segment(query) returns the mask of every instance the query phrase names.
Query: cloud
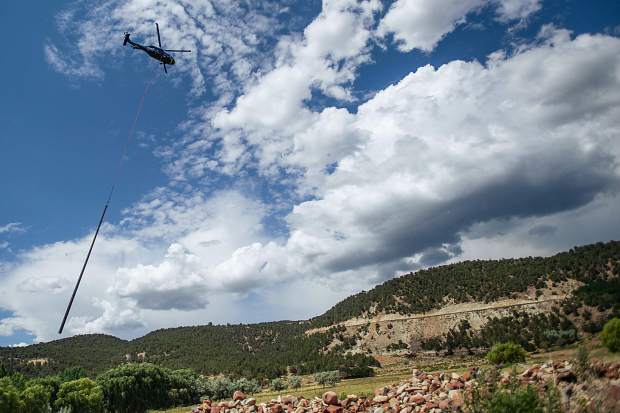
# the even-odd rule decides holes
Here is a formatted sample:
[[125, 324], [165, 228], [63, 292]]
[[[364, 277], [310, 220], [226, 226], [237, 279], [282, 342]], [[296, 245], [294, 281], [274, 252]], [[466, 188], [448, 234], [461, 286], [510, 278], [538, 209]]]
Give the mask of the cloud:
[[103, 71], [97, 66], [93, 62], [90, 58], [86, 59], [81, 63], [63, 56], [63, 55], [54, 44], [46, 44], [44, 47], [44, 55], [47, 62], [55, 71], [70, 76], [80, 77], [103, 78]]
[[[62, 48], [49, 41], [45, 46], [44, 53], [47, 61], [55, 71], [71, 77], [84, 78], [103, 78], [104, 69], [111, 60], [118, 64], [118, 56], [130, 53], [126, 48], [119, 47], [122, 43], [122, 31], [126, 30], [131, 32], [135, 41], [147, 44], [154, 43], [154, 21], [159, 23], [164, 46], [191, 49], [192, 53], [178, 55], [175, 73], [187, 74], [192, 80], [193, 93], [199, 95], [209, 88], [218, 91], [223, 97], [235, 90], [259, 67], [264, 63], [262, 55], [266, 45], [273, 41], [274, 35], [280, 26], [278, 15], [282, 5], [265, 2], [231, 2], [223, 0], [205, 0], [201, 1], [183, 0], [163, 2], [155, 0], [114, 0], [103, 3], [89, 4], [79, 2], [59, 13], [56, 20], [59, 33], [70, 46]], [[153, 70], [160, 70], [157, 65], [153, 65]]]
[[113, 288], [117, 294], [121, 297], [134, 299], [140, 308], [159, 310], [166, 309], [173, 309], [188, 310], [205, 307], [208, 303], [208, 286], [202, 272], [200, 260], [194, 255], [190, 253], [181, 245], [175, 243], [170, 246], [163, 262], [156, 266], [152, 265], [139, 265], [133, 268], [119, 268]]
[[452, 262], [469, 259], [496, 259], [514, 257], [549, 255], [564, 251], [578, 245], [619, 239], [620, 219], [616, 211], [620, 206], [620, 196], [600, 196], [591, 203], [579, 208], [545, 216], [518, 218], [477, 224], [463, 234], [461, 245], [463, 252], [457, 259], [451, 259]]
[[557, 230], [557, 227], [550, 225], [540, 224], [542, 225], [537, 225], [529, 229], [528, 232], [529, 235], [538, 236], [544, 237], [545, 236], [554, 234]]
[[0, 336], [12, 336], [19, 325], [19, 319], [18, 319], [14, 317], [7, 317], [0, 320]]
[[452, 31], [460, 20], [472, 11], [484, 5], [484, 0], [445, 0], [441, 1], [431, 0], [416, 0], [412, 1], [398, 0], [392, 6], [381, 22], [379, 28], [379, 35], [393, 34], [399, 49], [404, 52], [409, 52], [415, 48], [425, 51], [431, 51], [444, 35]]
[[[234, 283], [230, 274], [213, 274], [209, 272], [237, 250], [256, 241], [264, 241], [263, 225], [264, 208], [259, 202], [249, 199], [236, 191], [224, 191], [207, 198], [198, 194], [188, 198], [167, 190], [158, 192], [155, 199], [146, 199], [127, 212], [125, 221], [118, 225], [106, 224], [99, 235], [65, 330], [68, 335], [96, 332], [114, 334], [124, 337], [134, 337], [153, 328], [176, 325], [179, 319], [192, 320], [198, 309], [211, 315], [219, 313], [208, 308], [212, 295], [234, 295], [243, 290], [231, 287]], [[0, 334], [10, 336], [17, 330], [25, 330], [33, 333], [38, 341], [55, 338], [57, 329], [93, 234], [88, 234], [79, 239], [48, 244], [18, 253], [16, 262], [11, 265], [0, 280], [0, 301], [4, 310], [14, 315], [0, 320]], [[177, 315], [176, 321], [168, 319], [168, 324], [163, 324], [161, 313], [170, 312]]]
[[0, 234], [4, 234], [17, 233], [25, 232], [26, 230], [22, 225], [21, 223], [17, 222], [13, 222], [0, 226]]
[[72, 317], [68, 323], [68, 327], [73, 334], [91, 334], [105, 332], [110, 332], [125, 337], [128, 335], [134, 335], [136, 331], [143, 330], [146, 325], [143, 320], [139, 311], [132, 302], [111, 302], [103, 299], [93, 298], [92, 306], [103, 311], [97, 318], [85, 317]]
[[482, 8], [488, 6], [495, 7], [497, 16], [500, 21], [506, 22], [517, 19], [521, 21], [539, 10], [541, 6], [541, 0], [397, 0], [392, 5], [387, 13], [381, 21], [378, 28], [378, 34], [383, 37], [392, 34], [395, 42], [400, 51], [407, 52], [417, 49], [427, 52], [432, 51], [440, 41], [460, 24], [464, 22], [469, 14], [478, 12]]
[[64, 280], [59, 277], [54, 277], [37, 276], [29, 278], [20, 283], [17, 287], [19, 291], [27, 293], [37, 293], [44, 292], [54, 294], [58, 294], [66, 290], [68, 286]]
[[[546, 216], [590, 205], [598, 196], [616, 194], [620, 184], [619, 165], [620, 147], [616, 138], [619, 130], [620, 42], [617, 38], [595, 35], [582, 35], [573, 40], [557, 32], [513, 57], [493, 55], [486, 66], [476, 62], [455, 61], [437, 68], [423, 67], [382, 91], [361, 106], [341, 130], [356, 135], [357, 149], [341, 158], [333, 172], [325, 174], [314, 199], [298, 203], [287, 218], [291, 234], [284, 244], [267, 243], [238, 250], [223, 267], [232, 266], [237, 274], [258, 277], [257, 268], [262, 268], [261, 277], [286, 273], [291, 277], [318, 277], [341, 278], [354, 269], [358, 278], [388, 276], [411, 265], [412, 261], [437, 263], [438, 253], [449, 259], [448, 251], [457, 251], [462, 235], [479, 222]], [[280, 162], [286, 166], [292, 161], [288, 158]]]
[[[0, 235], [4, 237], [26, 232], [26, 228], [22, 224], [18, 222], [12, 222], [0, 226]], [[0, 239], [0, 252], [4, 250], [12, 253], [9, 242], [5, 240]], [[5, 265], [0, 261], [0, 273], [2, 273]]]
[[542, 0], [501, 0], [497, 1], [497, 16], [501, 21], [518, 20], [526, 19], [527, 18], [538, 11], [542, 8]]
[[[369, 59], [369, 42], [374, 15], [382, 7], [377, 0], [360, 1], [346, 0], [324, 2], [322, 12], [305, 28], [303, 37], [284, 38], [278, 44], [275, 68], [261, 77], [237, 99], [233, 108], [216, 113], [213, 119], [213, 125], [219, 132], [225, 145], [219, 155], [219, 160], [234, 164], [247, 160], [244, 142], [257, 151], [258, 164], [263, 173], [269, 173], [279, 157], [295, 148], [290, 147], [290, 136], [300, 133], [298, 144], [304, 139], [303, 134], [320, 120], [320, 115], [312, 113], [303, 103], [311, 98], [314, 89], [334, 98], [344, 100], [352, 99], [347, 88], [355, 78], [357, 67]], [[338, 112], [329, 112], [329, 116], [333, 119]]]
[[[59, 242], [43, 245], [17, 253], [16, 261], [12, 263], [0, 279], [0, 301], [4, 310], [10, 312], [14, 316], [1, 320], [2, 325], [8, 323], [8, 328], [25, 330], [35, 335], [35, 341], [47, 340], [57, 337], [57, 330], [84, 257], [93, 235], [87, 234], [80, 239]], [[115, 298], [105, 291], [115, 276], [117, 267], [135, 265], [142, 260], [149, 259], [151, 252], [135, 239], [130, 239], [111, 232], [113, 227], [108, 225], [98, 239], [72, 310], [72, 315], [80, 317], [84, 320], [92, 320], [98, 317], [102, 308], [95, 306], [94, 297], [111, 300]], [[72, 334], [80, 332], [71, 328], [71, 322], [65, 332]], [[114, 330], [99, 330], [110, 333]]]

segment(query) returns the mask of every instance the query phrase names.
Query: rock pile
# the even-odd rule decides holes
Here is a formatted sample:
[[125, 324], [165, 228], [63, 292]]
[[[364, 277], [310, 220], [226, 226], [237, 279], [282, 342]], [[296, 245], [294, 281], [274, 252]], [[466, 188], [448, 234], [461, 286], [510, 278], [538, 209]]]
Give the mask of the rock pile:
[[[550, 382], [558, 389], [562, 405], [569, 411], [583, 411], [583, 406], [590, 407], [595, 411], [620, 411], [620, 363], [605, 363], [598, 361], [591, 364], [586, 371], [577, 374], [575, 367], [571, 362], [566, 361], [558, 363], [534, 364], [518, 376], [519, 384], [534, 386], [543, 394]], [[501, 378], [500, 383], [507, 383], [511, 379], [505, 374]]]
[[[373, 397], [361, 397], [351, 394], [341, 401], [334, 391], [326, 391], [321, 399], [317, 397], [310, 399], [290, 395], [282, 396], [265, 403], [257, 403], [256, 399], [247, 397], [241, 392], [235, 392], [232, 401], [214, 402], [206, 400], [192, 412], [196, 413], [380, 413], [423, 413], [460, 412], [465, 408], [465, 402], [480, 376], [479, 371], [474, 368], [462, 374], [452, 373], [428, 373], [415, 369], [411, 379], [397, 384], [376, 389]], [[579, 406], [603, 406], [611, 411], [620, 411], [620, 363], [611, 364], [594, 363], [590, 369], [591, 379], [579, 384], [578, 376], [570, 362], [532, 365], [521, 374], [511, 378], [509, 373], [500, 374], [499, 382], [505, 384], [513, 380], [518, 380], [520, 384], [534, 386], [543, 393], [550, 382], [554, 383], [558, 388], [563, 406], [569, 411], [577, 411]]]

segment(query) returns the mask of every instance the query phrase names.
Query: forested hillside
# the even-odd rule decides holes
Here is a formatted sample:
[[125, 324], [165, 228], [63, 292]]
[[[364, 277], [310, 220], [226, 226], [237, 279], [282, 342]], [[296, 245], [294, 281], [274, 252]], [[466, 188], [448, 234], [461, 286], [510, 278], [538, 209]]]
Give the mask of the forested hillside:
[[332, 340], [333, 330], [319, 334], [307, 335], [303, 334], [308, 328], [308, 322], [282, 321], [278, 322], [243, 325], [186, 327], [158, 330], [130, 343], [134, 351], [145, 351], [150, 361], [172, 368], [192, 367], [202, 372], [214, 374], [219, 372], [247, 377], [275, 377], [290, 372], [303, 374], [326, 370], [347, 369], [375, 364], [374, 359], [363, 355], [345, 356], [339, 352], [323, 351]]
[[246, 325], [211, 325], [157, 330], [133, 341], [126, 341], [104, 335], [85, 335], [19, 348], [0, 348], [0, 361], [13, 370], [17, 370], [29, 375], [45, 375], [55, 373], [69, 366], [80, 366], [90, 373], [99, 373], [126, 361], [149, 361], [172, 369], [191, 368], [201, 373], [260, 378], [276, 377], [290, 372], [304, 374], [318, 371], [339, 370], [345, 375], [354, 376], [362, 373], [368, 366], [377, 364], [373, 358], [365, 355], [345, 355], [337, 351], [324, 351], [332, 338], [333, 331], [311, 335], [304, 334], [308, 327], [308, 322], [297, 322], [283, 321]]
[[[288, 372], [301, 374], [338, 369], [347, 377], [368, 374], [368, 366], [376, 365], [376, 360], [367, 354], [348, 354], [354, 342], [346, 342], [340, 327], [333, 327], [314, 334], [304, 334], [311, 328], [327, 326], [352, 318], [386, 313], [415, 314], [439, 308], [449, 302], [492, 301], [568, 280], [577, 280], [580, 286], [551, 314], [532, 317], [518, 313], [501, 320], [493, 320], [480, 331], [473, 331], [464, 323], [445, 336], [423, 343], [427, 349], [446, 349], [488, 346], [499, 340], [517, 341], [529, 348], [567, 343], [575, 339], [579, 329], [593, 332], [599, 329], [602, 318], [595, 320], [591, 315], [591, 310], [606, 314], [607, 318], [620, 312], [620, 242], [609, 242], [580, 247], [546, 258], [529, 258], [483, 261], [470, 261], [423, 270], [388, 281], [367, 292], [359, 293], [344, 300], [322, 315], [308, 321], [285, 321], [244, 325], [210, 325], [157, 330], [131, 342], [104, 335], [86, 335], [20, 348], [0, 348], [0, 362], [12, 369], [31, 375], [44, 375], [57, 372], [67, 367], [80, 366], [93, 375], [127, 361], [149, 361], [172, 369], [191, 368], [201, 373], [261, 378], [277, 377]], [[549, 337], [548, 331], [560, 331], [559, 337]], [[572, 325], [576, 319], [583, 321], [582, 326]], [[407, 348], [406, 343], [399, 342], [396, 347]], [[333, 346], [335, 336], [342, 344]]]
[[112, 336], [100, 334], [88, 334], [23, 347], [7, 348], [0, 347], [0, 360], [8, 369], [20, 371], [28, 375], [41, 376], [52, 374], [72, 366], [80, 366], [90, 372], [100, 372], [120, 363], [127, 348], [128, 342]]
[[600, 243], [575, 248], [548, 258], [534, 257], [515, 259], [468, 261], [426, 269], [390, 280], [368, 291], [354, 295], [338, 303], [324, 314], [310, 320], [313, 327], [327, 326], [352, 318], [384, 313], [396, 313], [406, 315], [421, 313], [441, 307], [450, 301], [457, 303], [472, 301], [490, 302], [524, 292], [531, 286], [543, 289], [547, 280], [557, 282], [573, 279], [587, 284], [576, 292], [576, 296], [579, 300], [576, 304], [586, 301], [596, 305], [600, 303], [609, 308], [620, 303], [620, 284], [618, 280], [620, 273], [620, 242], [614, 241], [606, 243]]

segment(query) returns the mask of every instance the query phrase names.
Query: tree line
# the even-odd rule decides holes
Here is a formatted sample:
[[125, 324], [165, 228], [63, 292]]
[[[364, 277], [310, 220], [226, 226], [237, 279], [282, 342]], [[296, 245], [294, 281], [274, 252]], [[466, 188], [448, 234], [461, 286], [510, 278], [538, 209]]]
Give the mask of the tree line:
[[[20, 348], [0, 348], [0, 359], [5, 365], [30, 377], [52, 375], [72, 366], [81, 366], [92, 376], [114, 367], [132, 361], [146, 361], [174, 370], [190, 368], [200, 374], [211, 375], [223, 374], [234, 377], [269, 379], [289, 374], [310, 374], [321, 371], [340, 370], [346, 378], [371, 374], [370, 366], [377, 366], [378, 362], [373, 357], [362, 354], [347, 354], [339, 348], [327, 350], [328, 345], [332, 342], [336, 329], [331, 329], [323, 333], [307, 335], [308, 322], [284, 322], [247, 325], [211, 325], [158, 330], [130, 342], [103, 335], [86, 335]], [[27, 361], [42, 358], [47, 360], [46, 365], [34, 364]], [[138, 353], [143, 353], [143, 358], [137, 359]]]

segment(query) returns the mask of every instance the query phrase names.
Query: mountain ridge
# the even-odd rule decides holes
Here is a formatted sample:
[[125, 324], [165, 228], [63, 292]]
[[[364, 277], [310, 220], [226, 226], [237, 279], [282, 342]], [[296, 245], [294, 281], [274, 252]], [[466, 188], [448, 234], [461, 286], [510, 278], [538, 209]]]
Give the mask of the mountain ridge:
[[[254, 324], [182, 326], [155, 330], [141, 337], [127, 340], [104, 334], [76, 336], [18, 348], [0, 347], [0, 361], [31, 375], [47, 374], [72, 365], [80, 365], [93, 374], [127, 361], [149, 361], [173, 368], [191, 368], [206, 374], [227, 374], [250, 377], [272, 377], [290, 372], [305, 373], [330, 369], [352, 370], [377, 365], [372, 355], [397, 350], [410, 352], [414, 349], [436, 350], [488, 345], [490, 339], [479, 336], [487, 324], [495, 330], [484, 334], [498, 340], [509, 333], [500, 329], [502, 323], [519, 323], [528, 337], [516, 337], [532, 346], [560, 344], [575, 339], [580, 332], [593, 330], [612, 314], [620, 313], [620, 241], [584, 245], [549, 257], [530, 257], [500, 260], [475, 260], [435, 267], [403, 275], [342, 300], [324, 313], [308, 320], [263, 322]], [[532, 304], [540, 303], [552, 291], [566, 287], [556, 304], [522, 312], [511, 308], [482, 316], [454, 318], [447, 314], [437, 314], [450, 319], [435, 336], [419, 336], [414, 330], [422, 328], [417, 323], [397, 325], [395, 320], [371, 321], [380, 316], [405, 317], [437, 311], [452, 305], [472, 303], [496, 303], [505, 300], [531, 299]], [[540, 337], [541, 326], [554, 333], [554, 338]], [[362, 320], [359, 325], [346, 327], [342, 323], [357, 318]], [[371, 322], [375, 329], [369, 332]]]

